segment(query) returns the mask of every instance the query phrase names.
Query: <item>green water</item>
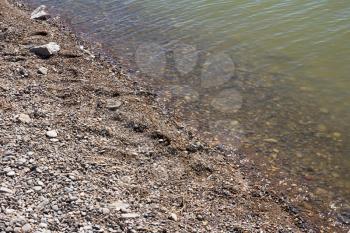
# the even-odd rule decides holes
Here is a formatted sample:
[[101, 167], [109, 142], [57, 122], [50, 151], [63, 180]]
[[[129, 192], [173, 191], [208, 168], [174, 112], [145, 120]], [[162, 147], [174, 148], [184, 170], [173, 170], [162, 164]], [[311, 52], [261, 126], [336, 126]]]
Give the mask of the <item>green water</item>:
[[329, 1], [325, 0], [219, 0], [215, 1], [203, 0], [130, 0], [126, 1], [108, 0], [63, 0], [51, 1], [30, 0], [34, 3], [46, 3], [55, 11], [65, 16], [77, 31], [102, 43], [107, 50], [123, 63], [141, 71], [133, 74], [157, 89], [161, 100], [178, 114], [197, 132], [215, 143], [224, 143], [250, 154], [258, 161], [268, 164], [272, 168], [271, 177], [292, 176], [306, 183], [316, 194], [321, 192], [328, 208], [330, 203], [345, 207], [350, 197], [350, 76], [350, 0]]

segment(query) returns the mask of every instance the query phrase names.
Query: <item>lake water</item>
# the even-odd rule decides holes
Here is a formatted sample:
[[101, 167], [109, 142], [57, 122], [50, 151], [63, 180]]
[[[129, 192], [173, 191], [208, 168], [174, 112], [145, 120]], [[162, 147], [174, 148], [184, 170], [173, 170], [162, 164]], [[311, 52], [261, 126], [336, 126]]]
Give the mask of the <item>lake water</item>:
[[29, 0], [34, 4], [42, 3], [50, 6], [52, 11], [62, 14], [78, 32], [97, 41], [122, 63], [134, 68], [137, 72], [132, 73], [156, 89], [165, 106], [186, 121], [188, 125], [212, 143], [221, 143], [232, 146], [246, 153], [264, 165], [270, 177], [294, 177], [305, 184], [326, 203], [326, 209], [331, 202], [335, 208], [348, 205], [350, 198], [350, 13], [350, 1], [346, 0], [235, 0], [176, 0]]

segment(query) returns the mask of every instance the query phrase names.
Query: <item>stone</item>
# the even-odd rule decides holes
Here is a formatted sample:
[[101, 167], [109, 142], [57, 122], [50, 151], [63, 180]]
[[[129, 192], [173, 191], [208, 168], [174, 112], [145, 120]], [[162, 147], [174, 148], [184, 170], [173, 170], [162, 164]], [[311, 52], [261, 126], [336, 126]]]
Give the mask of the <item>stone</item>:
[[34, 185], [33, 190], [37, 191], [41, 191], [42, 189], [42, 187], [40, 186], [35, 186]]
[[136, 213], [124, 213], [126, 214], [122, 214], [121, 217], [124, 219], [136, 218], [140, 217], [140, 215]]
[[278, 140], [277, 140], [273, 138], [267, 138], [269, 139], [264, 139], [264, 142], [273, 143], [278, 143]]
[[29, 115], [25, 114], [20, 114], [16, 116], [15, 115], [15, 119], [16, 119], [20, 122], [25, 123], [27, 124], [31, 122], [31, 119]]
[[49, 43], [44, 45], [36, 46], [33, 47], [29, 50], [38, 56], [44, 59], [46, 59], [56, 54], [60, 51], [60, 47], [57, 43], [53, 42], [51, 42]]
[[44, 67], [41, 67], [38, 69], [38, 73], [43, 75], [47, 75], [48, 71], [48, 69]]
[[6, 175], [10, 177], [12, 177], [16, 175], [17, 174], [13, 171], [9, 171]]
[[59, 135], [58, 134], [56, 130], [51, 130], [46, 132], [46, 136], [50, 138], [55, 138]]
[[47, 12], [46, 8], [48, 8], [44, 5], [40, 5], [39, 7], [34, 10], [31, 14], [31, 19], [40, 20], [46, 20], [50, 18], [52, 16]]
[[26, 224], [22, 226], [22, 232], [31, 232], [32, 227], [31, 226], [30, 224]]
[[107, 103], [106, 108], [112, 111], [113, 111], [117, 110], [122, 104], [122, 102], [118, 100], [108, 100]]
[[169, 219], [173, 220], [174, 221], [178, 221], [178, 218], [176, 214], [175, 213], [171, 213], [169, 217]]
[[0, 187], [0, 193], [12, 193], [14, 192], [10, 189], [5, 187]]
[[109, 205], [109, 208], [113, 209], [117, 211], [123, 210], [127, 210], [130, 206], [129, 204], [119, 201], [112, 203]]
[[47, 224], [42, 222], [42, 223], [39, 224], [39, 228], [47, 228], [49, 226]]
[[101, 208], [101, 212], [106, 215], [108, 215], [110, 212], [111, 211], [107, 208]]

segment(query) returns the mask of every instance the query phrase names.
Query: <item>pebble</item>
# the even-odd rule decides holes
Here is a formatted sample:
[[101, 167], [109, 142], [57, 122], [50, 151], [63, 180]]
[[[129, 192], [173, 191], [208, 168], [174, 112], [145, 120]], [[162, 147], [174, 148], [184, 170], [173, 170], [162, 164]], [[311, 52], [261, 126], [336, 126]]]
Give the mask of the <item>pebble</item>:
[[25, 114], [20, 114], [14, 117], [18, 120], [18, 121], [23, 123], [27, 123], [27, 124], [31, 122], [31, 119], [29, 115]]
[[38, 56], [44, 59], [46, 59], [56, 54], [60, 51], [60, 47], [57, 43], [53, 42], [51, 42], [49, 43], [44, 45], [36, 46], [33, 47], [29, 50]]
[[42, 187], [40, 186], [35, 186], [34, 185], [33, 190], [37, 191], [41, 191], [42, 189]]
[[22, 232], [31, 232], [31, 228], [32, 228], [30, 224], [24, 224], [26, 225], [22, 226]]
[[46, 20], [50, 18], [51, 17], [49, 13], [46, 10], [47, 7], [44, 5], [42, 5], [40, 6], [34, 10], [31, 14], [31, 19], [40, 20]]
[[59, 135], [58, 134], [56, 130], [49, 130], [51, 131], [47, 131], [46, 134], [49, 138], [55, 138]]
[[171, 213], [169, 217], [170, 219], [174, 221], [178, 221], [178, 218], [176, 214], [175, 213]]
[[13, 171], [9, 171], [6, 175], [10, 177], [12, 177], [16, 175], [17, 174]]
[[38, 73], [43, 75], [47, 75], [48, 73], [48, 69], [44, 67], [40, 67], [38, 70]]
[[5, 187], [0, 187], [0, 193], [12, 193], [14, 192], [10, 189]]
[[273, 143], [278, 143], [278, 140], [271, 138], [267, 139], [264, 139], [264, 142]]
[[[109, 205], [110, 208], [115, 210], [118, 211], [122, 210], [126, 210], [131, 206], [128, 204], [120, 201], [116, 201], [118, 202], [115, 202]], [[127, 211], [122, 211], [125, 212]]]
[[108, 103], [107, 104], [106, 106], [109, 110], [114, 111], [118, 109], [122, 104], [122, 102], [118, 100], [110, 100], [106, 102]]
[[49, 226], [45, 223], [40, 223], [39, 226], [41, 228], [47, 228]]
[[101, 212], [106, 215], [108, 215], [110, 212], [111, 211], [107, 208], [101, 208]]
[[140, 215], [136, 213], [124, 213], [126, 214], [122, 214], [121, 217], [124, 219], [136, 218], [140, 217]]

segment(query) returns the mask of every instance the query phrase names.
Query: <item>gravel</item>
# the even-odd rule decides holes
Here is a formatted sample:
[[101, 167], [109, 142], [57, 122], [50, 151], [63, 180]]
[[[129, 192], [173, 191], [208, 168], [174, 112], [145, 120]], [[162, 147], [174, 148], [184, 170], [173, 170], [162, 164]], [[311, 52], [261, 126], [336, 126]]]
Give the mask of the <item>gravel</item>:
[[[29, 19], [28, 13], [1, 1], [0, 30], [7, 29], [6, 39], [1, 41], [0, 58], [6, 55], [8, 51], [21, 51], [13, 56], [25, 58], [18, 63], [11, 60], [0, 60], [0, 107], [0, 206], [0, 231], [27, 232], [240, 232], [234, 230], [242, 228], [241, 232], [298, 232], [306, 230], [317, 232], [322, 227], [325, 233], [331, 230], [328, 226], [314, 226], [307, 217], [288, 212], [288, 202], [274, 197], [267, 189], [246, 176], [245, 170], [255, 174], [254, 166], [233, 151], [227, 151], [201, 142], [199, 146], [194, 146], [201, 140], [164, 112], [151, 95], [145, 95], [145, 91], [125, 76], [118, 66], [85, 53], [80, 56], [63, 56], [63, 54], [78, 54], [82, 43], [76, 36], [58, 27], [60, 22], [51, 23]], [[56, 41], [51, 50], [47, 44], [35, 50], [28, 48], [27, 44], [44, 44], [51, 40]], [[18, 77], [17, 66], [24, 66], [28, 74], [27, 78]], [[38, 75], [38, 66], [50, 70], [50, 75]], [[47, 31], [49, 36], [30, 36], [39, 31]], [[62, 55], [54, 56], [61, 49], [58, 44], [62, 44]]]

